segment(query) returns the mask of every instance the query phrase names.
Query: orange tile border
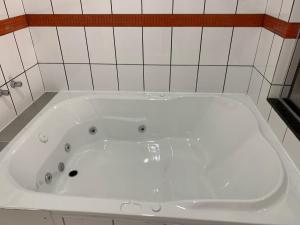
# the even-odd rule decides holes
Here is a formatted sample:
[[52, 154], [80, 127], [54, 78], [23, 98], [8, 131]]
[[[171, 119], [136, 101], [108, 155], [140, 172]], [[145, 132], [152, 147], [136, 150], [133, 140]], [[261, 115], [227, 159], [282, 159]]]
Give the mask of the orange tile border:
[[279, 35], [284, 38], [296, 38], [300, 28], [300, 23], [289, 23], [274, 17], [262, 14], [176, 14], [172, 15], [164, 14], [106, 14], [92, 15], [70, 14], [29, 14], [0, 21], [0, 35], [7, 34], [30, 26], [34, 27], [43, 26], [63, 26], [72, 27], [76, 26], [97, 27], [263, 27]]

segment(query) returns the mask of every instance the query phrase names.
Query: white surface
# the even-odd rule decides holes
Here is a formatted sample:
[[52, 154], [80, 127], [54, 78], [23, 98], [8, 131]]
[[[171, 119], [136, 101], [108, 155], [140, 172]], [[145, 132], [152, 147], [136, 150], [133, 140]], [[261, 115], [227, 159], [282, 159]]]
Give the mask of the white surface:
[[[177, 94], [167, 94], [99, 93], [72, 92], [74, 93], [61, 93], [4, 149], [0, 166], [0, 204], [2, 208], [25, 208], [56, 211], [65, 211], [87, 213], [96, 213], [100, 215], [116, 214], [121, 217], [127, 215], [132, 218], [139, 215], [153, 215], [146, 220], [175, 221], [188, 224], [189, 220], [205, 221], [220, 221], [265, 224], [296, 224], [299, 220], [299, 190], [293, 185], [299, 182], [299, 175], [276, 137], [248, 98], [241, 95]], [[68, 179], [65, 172], [60, 176], [55, 172], [53, 184], [48, 187], [42, 183], [46, 171], [55, 171], [59, 160], [65, 161], [68, 169], [76, 165], [79, 170], [78, 178]], [[73, 152], [67, 155], [63, 149], [65, 141], [72, 142]], [[94, 136], [89, 135], [88, 129], [92, 124], [99, 127], [98, 133]], [[137, 126], [142, 123], [147, 125], [147, 131], [143, 134], [137, 133]], [[40, 143], [37, 137], [42, 133], [48, 136], [48, 143]], [[94, 176], [102, 177], [105, 181], [93, 179]], [[159, 205], [162, 209], [157, 213], [153, 212]], [[141, 194], [145, 191], [152, 194]], [[37, 193], [37, 180], [39, 188]]]
[[234, 14], [236, 10], [237, 2], [237, 0], [225, 0], [227, 1], [219, 0], [210, 0], [206, 2], [205, 7], [205, 13], [209, 14], [210, 13], [214, 14], [221, 13]]
[[119, 64], [143, 64], [142, 41], [142, 28], [140, 27], [117, 27], [113, 30], [115, 30], [115, 39], [117, 58]]
[[52, 1], [53, 9], [55, 14], [81, 14], [82, 12], [81, 8], [81, 4], [80, 0], [65, 1], [57, 0], [50, 0]]
[[170, 85], [171, 91], [180, 92], [193, 92], [196, 90], [197, 76], [198, 67], [196, 66], [172, 66], [171, 71], [171, 78]]
[[174, 14], [200, 14], [204, 12], [204, 0], [174, 0]]
[[204, 29], [203, 27], [202, 41], [201, 48], [200, 65], [225, 65], [227, 64], [229, 51], [232, 32], [232, 28], [219, 28], [205, 27]]
[[247, 93], [251, 76], [252, 71], [252, 67], [244, 66], [230, 66], [227, 68], [226, 81], [224, 89], [224, 92], [229, 93]]
[[148, 91], [153, 91], [168, 92], [169, 90], [170, 70], [170, 66], [151, 66], [145, 65], [144, 70], [145, 86], [145, 90]]
[[31, 27], [30, 30], [32, 36], [33, 44], [34, 42], [34, 47], [38, 60], [39, 63], [61, 63], [62, 61], [62, 57], [58, 39], [57, 31], [55, 27]]
[[44, 92], [44, 88], [43, 81], [41, 75], [40, 70], [38, 65], [35, 66], [26, 72], [28, 80], [30, 87], [34, 100], [37, 100]]
[[65, 67], [69, 85], [70, 90], [93, 90], [92, 83], [90, 65], [88, 64], [65, 64]]
[[199, 57], [200, 46], [201, 40], [202, 28], [179, 27], [174, 27], [176, 28], [173, 28], [172, 51], [172, 64], [179, 65], [198, 65]]
[[66, 90], [68, 89], [65, 72], [64, 67], [64, 65], [60, 64], [39, 64], [40, 69], [45, 86], [45, 90], [49, 92], [64, 90]]
[[199, 66], [198, 82], [197, 89], [198, 92], [205, 92], [222, 93], [223, 91], [224, 82], [226, 71], [227, 66]]
[[172, 12], [172, 4], [173, 0], [162, 0], [164, 1], [158, 0], [143, 0], [143, 13], [148, 14], [171, 14]]
[[132, 0], [128, 1], [120, 0], [112, 0], [112, 10], [114, 14], [140, 14], [141, 12], [141, 1], [139, 0]]
[[81, 0], [83, 11], [84, 14], [110, 14], [111, 12], [111, 5], [110, 0], [103, 0], [99, 1], [91, 0]]
[[118, 65], [119, 86], [119, 87], [121, 91], [142, 91], [143, 89], [143, 66], [141, 65]]
[[118, 90], [117, 72], [116, 65], [93, 65], [91, 66], [95, 90]]

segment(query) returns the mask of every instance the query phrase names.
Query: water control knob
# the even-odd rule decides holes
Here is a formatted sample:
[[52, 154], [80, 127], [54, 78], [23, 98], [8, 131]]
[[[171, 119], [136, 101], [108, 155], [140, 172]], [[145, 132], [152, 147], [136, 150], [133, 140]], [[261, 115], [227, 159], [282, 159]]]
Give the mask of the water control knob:
[[160, 212], [161, 210], [162, 209], [160, 204], [153, 204], [152, 207], [152, 211], [156, 213]]
[[39, 138], [40, 142], [45, 143], [49, 142], [48, 141], [48, 137], [44, 134], [41, 133], [39, 136]]

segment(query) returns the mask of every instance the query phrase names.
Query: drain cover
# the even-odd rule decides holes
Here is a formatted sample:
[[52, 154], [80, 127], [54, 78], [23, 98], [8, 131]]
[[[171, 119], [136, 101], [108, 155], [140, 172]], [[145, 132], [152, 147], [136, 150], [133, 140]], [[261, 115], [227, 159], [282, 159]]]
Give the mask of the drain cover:
[[69, 176], [72, 177], [73, 177], [77, 176], [78, 172], [77, 170], [73, 170], [69, 172]]

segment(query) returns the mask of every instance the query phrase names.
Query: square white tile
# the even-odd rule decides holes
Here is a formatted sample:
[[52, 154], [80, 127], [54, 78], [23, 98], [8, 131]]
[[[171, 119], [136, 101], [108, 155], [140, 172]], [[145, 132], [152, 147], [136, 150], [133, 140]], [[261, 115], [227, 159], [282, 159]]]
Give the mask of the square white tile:
[[164, 28], [156, 27], [152, 28], [146, 27], [148, 28], [144, 28], [144, 56], [145, 64], [163, 64], [167, 65], [170, 64], [171, 42], [171, 28]]
[[204, 11], [204, 4], [205, 0], [174, 0], [174, 14], [202, 14]]
[[234, 28], [230, 53], [229, 64], [230, 65], [253, 65], [255, 57], [257, 47], [261, 30], [261, 28]]
[[5, 84], [5, 81], [4, 76], [0, 68], [0, 87]]
[[225, 83], [224, 92], [229, 93], [247, 93], [251, 76], [252, 72], [252, 67], [233, 66], [229, 66], [227, 70], [226, 79]]
[[24, 72], [23, 74], [15, 78], [14, 81], [22, 82], [22, 87], [11, 88], [10, 85], [8, 85], [10, 92], [12, 98], [18, 114], [20, 114], [29, 106], [33, 103], [32, 97], [30, 91], [27, 81], [26, 77]]
[[172, 52], [172, 64], [175, 65], [198, 65], [200, 50], [200, 44], [201, 40], [202, 28], [178, 27], [174, 27], [173, 30]]
[[146, 14], [170, 14], [172, 13], [172, 9], [173, 3], [172, 5], [172, 0], [143, 0], [143, 13]]
[[142, 39], [142, 28], [136, 27], [138, 28], [126, 27], [117, 27], [116, 26], [115, 31], [116, 52], [118, 64], [143, 64]]
[[83, 12], [85, 14], [111, 14], [111, 5], [110, 0], [103, 0], [99, 1], [91, 0], [81, 0]]
[[137, 65], [118, 65], [119, 85], [120, 91], [143, 91], [143, 66]]
[[237, 4], [237, 0], [225, 0], [227, 1], [221, 0], [207, 0], [205, 6], [205, 13], [208, 14], [234, 14], [236, 11]]
[[33, 99], [36, 100], [44, 93], [44, 87], [40, 71], [38, 65], [35, 66], [26, 72], [30, 88], [31, 92], [33, 96]]
[[142, 10], [141, 6], [142, 8], [141, 0], [132, 0], [128, 1], [120, 0], [112, 0], [112, 10], [114, 14], [139, 14], [143, 11]]
[[260, 73], [264, 75], [265, 72], [268, 59], [271, 48], [274, 35], [273, 33], [263, 28], [261, 33], [259, 42], [255, 59], [254, 64], [254, 66], [258, 69]]
[[266, 10], [267, 0], [239, 0], [238, 5], [237, 13], [250, 14], [261, 14], [265, 13]]
[[145, 90], [151, 92], [168, 92], [169, 90], [170, 70], [170, 66], [145, 66], [144, 69], [145, 86]]
[[2, 67], [4, 75], [6, 78], [6, 80], [9, 80], [23, 72], [23, 68], [19, 53], [17, 47], [14, 37], [12, 33], [6, 35], [0, 36], [0, 50], [1, 54], [0, 55], [0, 63]]
[[300, 146], [300, 142], [296, 136], [293, 133], [290, 129], [288, 129], [284, 139], [283, 145], [285, 148], [288, 154], [299, 170], [300, 170], [300, 151], [299, 153]]
[[64, 90], [68, 90], [67, 82], [65, 73], [64, 66], [61, 64], [41, 64], [39, 65], [45, 87], [45, 91], [50, 92], [54, 92]]
[[197, 91], [201, 92], [222, 93], [223, 91], [224, 82], [226, 71], [226, 66], [200, 66], [199, 69]]
[[232, 34], [232, 29], [234, 28], [210, 28], [204, 27], [203, 30], [200, 61], [200, 65], [225, 65], [227, 64], [230, 45], [231, 38]]
[[9, 17], [14, 17], [18, 16], [23, 15], [25, 14], [23, 6], [22, 1], [18, 0], [6, 0], [5, 2]]
[[[11, 122], [16, 118], [16, 115], [14, 107], [10, 96], [2, 96], [0, 99], [0, 131], [2, 130]], [[1, 87], [1, 89], [6, 90], [8, 90], [7, 89], [6, 85], [5, 87]]]
[[287, 130], [287, 125], [285, 123], [276, 112], [272, 109], [271, 112], [269, 120], [269, 123], [272, 129], [276, 135], [278, 139], [282, 142], [284, 137]]
[[170, 87], [171, 91], [178, 92], [195, 92], [196, 88], [197, 73], [198, 67], [196, 66], [172, 66], [171, 73], [171, 83]]
[[53, 9], [55, 14], [80, 14], [82, 13], [81, 6], [81, 0], [64, 1], [60, 0], [50, 0], [52, 1]]
[[115, 56], [114, 41], [113, 32], [113, 28], [109, 27], [86, 27], [86, 32], [89, 50], [90, 58], [91, 63], [103, 63], [114, 64], [116, 63]]
[[61, 46], [63, 57], [65, 63], [89, 63], [86, 41], [84, 28], [82, 27], [59, 27], [58, 30]]
[[23, 63], [24, 66], [26, 70], [33, 66], [33, 65], [37, 64], [37, 60], [34, 49], [33, 44], [30, 33], [29, 28], [27, 28], [15, 32], [15, 35], [18, 46]]
[[29, 14], [50, 14], [52, 13], [52, 9], [50, 0], [47, 0], [39, 1], [38, 5], [36, 1], [37, 0], [22, 0], [25, 8], [26, 13]]
[[265, 77], [269, 82], [273, 83], [273, 79], [278, 62], [282, 47], [283, 43], [283, 38], [277, 35], [275, 35], [273, 41], [270, 54], [268, 60], [267, 67], [266, 65]]
[[116, 66], [114, 65], [92, 65], [92, 71], [94, 83], [95, 90], [109, 91], [114, 90], [118, 90], [118, 82]]
[[34, 45], [35, 52], [39, 63], [61, 63], [62, 61], [62, 57], [56, 28], [52, 27], [31, 27], [30, 29]]
[[253, 69], [249, 87], [248, 94], [251, 98], [255, 104], [257, 104], [260, 93], [261, 88], [262, 86], [263, 78], [261, 74], [255, 69]]
[[70, 90], [93, 90], [91, 73], [89, 64], [66, 64], [65, 66]]

